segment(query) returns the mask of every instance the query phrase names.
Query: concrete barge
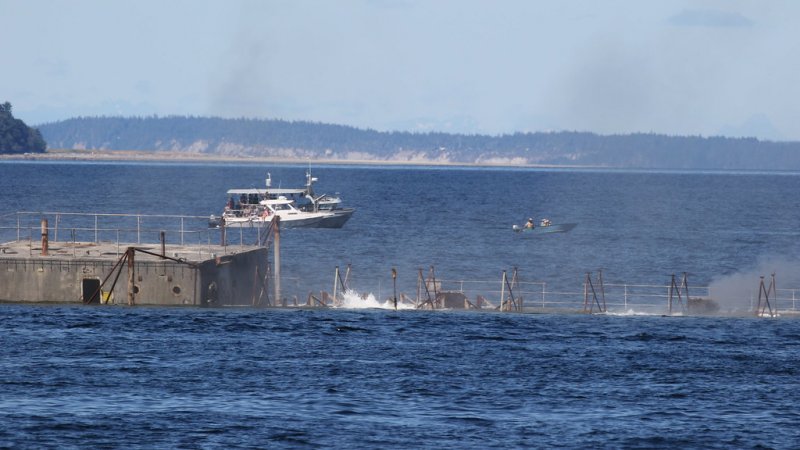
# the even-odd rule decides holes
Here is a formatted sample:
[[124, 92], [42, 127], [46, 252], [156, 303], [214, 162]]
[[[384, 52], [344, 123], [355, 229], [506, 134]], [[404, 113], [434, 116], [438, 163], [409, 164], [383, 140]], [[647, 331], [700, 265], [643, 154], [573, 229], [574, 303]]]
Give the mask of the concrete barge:
[[[48, 219], [41, 219], [41, 240], [19, 238], [0, 244], [0, 302], [27, 303], [68, 303], [214, 307], [219, 306], [269, 306], [274, 280], [268, 259], [267, 239], [258, 239], [259, 245], [228, 245], [217, 236], [216, 241], [227, 245], [211, 245], [208, 237], [205, 244], [167, 243], [164, 231], [155, 231], [156, 236], [160, 234], [161, 242], [143, 243], [140, 238], [146, 231], [140, 226], [136, 231], [137, 238], [132, 244], [119, 241], [81, 241], [74, 239], [76, 232], [63, 233], [74, 238], [67, 241], [49, 241], [56, 229], [48, 227]], [[186, 230], [171, 235], [179, 242], [184, 242]], [[100, 237], [97, 228], [86, 234]], [[136, 224], [142, 224], [139, 216]], [[118, 229], [113, 235], [120, 236]]]

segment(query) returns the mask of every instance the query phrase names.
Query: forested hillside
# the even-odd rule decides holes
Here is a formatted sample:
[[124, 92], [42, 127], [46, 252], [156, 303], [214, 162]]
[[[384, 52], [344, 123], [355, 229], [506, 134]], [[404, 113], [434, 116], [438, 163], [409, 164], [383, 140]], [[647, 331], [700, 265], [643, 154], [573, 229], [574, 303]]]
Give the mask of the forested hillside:
[[46, 144], [40, 133], [37, 129], [28, 127], [22, 120], [13, 117], [12, 106], [8, 101], [0, 105], [0, 153], [10, 154], [44, 152], [46, 149]]
[[525, 133], [495, 136], [434, 133], [386, 132], [313, 122], [252, 119], [232, 119], [176, 116], [172, 117], [110, 117], [76, 118], [39, 126], [51, 149], [127, 150], [187, 152], [226, 156], [255, 156], [306, 159], [473, 163], [498, 164], [584, 165], [629, 168], [800, 170], [800, 143], [781, 143], [719, 137], [679, 137], [651, 134], [614, 135], [606, 136], [583, 132]]

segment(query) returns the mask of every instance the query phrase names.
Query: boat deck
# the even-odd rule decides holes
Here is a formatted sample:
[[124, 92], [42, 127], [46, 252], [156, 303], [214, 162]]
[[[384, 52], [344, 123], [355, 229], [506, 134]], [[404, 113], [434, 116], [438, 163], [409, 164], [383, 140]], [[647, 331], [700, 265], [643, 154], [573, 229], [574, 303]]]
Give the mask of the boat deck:
[[[20, 257], [50, 259], [87, 259], [114, 260], [122, 257], [129, 246], [145, 252], [137, 252], [137, 259], [144, 260], [161, 260], [161, 245], [149, 243], [145, 244], [109, 242], [49, 242], [47, 254], [43, 256], [41, 242], [35, 241], [13, 241], [0, 244], [0, 258], [16, 258]], [[164, 244], [164, 256], [188, 262], [199, 263], [223, 255], [231, 255], [251, 251], [258, 248], [257, 246], [243, 245], [231, 245], [223, 246], [219, 245], [177, 244]]]

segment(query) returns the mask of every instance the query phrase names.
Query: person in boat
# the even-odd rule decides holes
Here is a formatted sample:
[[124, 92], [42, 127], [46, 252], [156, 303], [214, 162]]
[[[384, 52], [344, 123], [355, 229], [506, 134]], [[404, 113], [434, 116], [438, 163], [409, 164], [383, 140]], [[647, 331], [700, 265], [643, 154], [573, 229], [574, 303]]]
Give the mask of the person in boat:
[[525, 226], [526, 229], [533, 229], [535, 226], [533, 219], [534, 218], [529, 218]]
[[551, 224], [550, 220], [545, 218], [541, 220], [540, 226], [545, 227], [550, 226]]

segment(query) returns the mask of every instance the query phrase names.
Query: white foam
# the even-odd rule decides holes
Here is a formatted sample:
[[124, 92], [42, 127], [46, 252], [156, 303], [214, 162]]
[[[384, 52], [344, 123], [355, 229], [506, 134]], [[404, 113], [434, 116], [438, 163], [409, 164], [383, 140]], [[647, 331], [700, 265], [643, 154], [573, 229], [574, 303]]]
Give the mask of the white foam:
[[[351, 309], [395, 309], [394, 303], [392, 299], [388, 299], [383, 302], [378, 301], [372, 293], [364, 294], [363, 295], [353, 290], [348, 290], [341, 295], [339, 302], [336, 302], [336, 308]], [[397, 309], [415, 309], [414, 305], [409, 304], [398, 301]]]
[[659, 313], [640, 311], [636, 311], [632, 308], [625, 311], [618, 311], [612, 312], [610, 311], [606, 313], [606, 315], [615, 316], [658, 316], [663, 315], [663, 313]]

